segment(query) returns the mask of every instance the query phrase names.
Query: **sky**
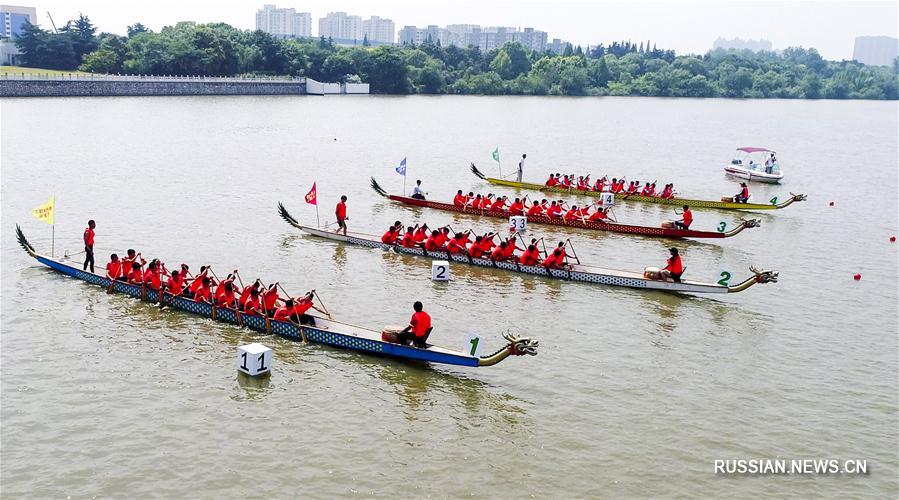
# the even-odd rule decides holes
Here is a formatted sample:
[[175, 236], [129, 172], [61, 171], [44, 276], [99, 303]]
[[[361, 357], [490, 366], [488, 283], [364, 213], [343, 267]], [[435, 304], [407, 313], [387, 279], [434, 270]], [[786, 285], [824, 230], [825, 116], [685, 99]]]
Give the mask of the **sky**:
[[620, 40], [651, 41], [660, 48], [673, 49], [679, 53], [706, 53], [717, 37], [770, 40], [776, 50], [792, 46], [815, 47], [827, 60], [851, 59], [855, 36], [884, 35], [897, 37], [897, 1], [791, 1], [787, 2], [717, 1], [675, 1], [519, 0], [515, 1], [469, 0], [135, 0], [20, 0], [16, 5], [34, 6], [38, 9], [39, 24], [48, 27], [47, 10], [59, 26], [80, 13], [88, 15], [101, 31], [124, 34], [126, 26], [139, 21], [154, 30], [182, 21], [225, 22], [241, 29], [255, 29], [255, 13], [265, 2], [312, 13], [313, 34], [317, 34], [317, 19], [332, 11], [343, 11], [366, 18], [375, 15], [392, 19], [398, 30], [405, 25], [479, 24], [485, 26], [533, 27], [548, 32], [550, 40], [560, 38], [583, 46]]

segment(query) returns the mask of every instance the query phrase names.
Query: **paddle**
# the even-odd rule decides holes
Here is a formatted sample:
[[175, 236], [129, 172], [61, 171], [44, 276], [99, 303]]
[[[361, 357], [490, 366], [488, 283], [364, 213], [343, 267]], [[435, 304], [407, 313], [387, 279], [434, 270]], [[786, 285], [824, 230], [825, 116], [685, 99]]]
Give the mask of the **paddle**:
[[[575, 258], [578, 264], [580, 264], [580, 262], [572, 243], [571, 242], [570, 238], [566, 240], [568, 246], [569, 245], [570, 245]], [[566, 256], [567, 258], [567, 254], [566, 252]]]

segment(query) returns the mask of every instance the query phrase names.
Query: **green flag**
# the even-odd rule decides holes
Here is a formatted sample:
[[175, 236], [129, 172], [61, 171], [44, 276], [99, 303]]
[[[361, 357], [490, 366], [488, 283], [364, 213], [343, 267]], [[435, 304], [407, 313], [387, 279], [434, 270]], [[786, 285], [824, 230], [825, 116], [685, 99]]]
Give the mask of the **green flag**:
[[499, 153], [498, 147], [496, 147], [492, 154], [493, 159], [499, 163], [500, 162]]

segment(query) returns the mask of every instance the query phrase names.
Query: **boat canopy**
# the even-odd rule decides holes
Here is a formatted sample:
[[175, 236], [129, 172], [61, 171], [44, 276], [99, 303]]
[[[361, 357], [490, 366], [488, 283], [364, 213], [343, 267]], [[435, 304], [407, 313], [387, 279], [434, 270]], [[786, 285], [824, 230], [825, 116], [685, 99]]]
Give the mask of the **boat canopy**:
[[748, 153], [765, 152], [771, 152], [773, 153], [774, 151], [765, 148], [755, 147], [741, 147], [736, 150], [741, 151]]

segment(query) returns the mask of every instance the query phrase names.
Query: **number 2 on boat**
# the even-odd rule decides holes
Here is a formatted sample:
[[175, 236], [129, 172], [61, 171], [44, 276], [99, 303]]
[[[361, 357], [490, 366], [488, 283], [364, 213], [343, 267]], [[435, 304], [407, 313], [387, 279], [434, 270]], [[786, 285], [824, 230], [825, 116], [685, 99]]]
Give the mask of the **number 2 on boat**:
[[772, 205], [777, 205], [777, 200], [779, 199], [775, 196], [769, 200]]
[[732, 276], [730, 272], [726, 271], [722, 271], [719, 275], [721, 279], [718, 280], [717, 284], [723, 286], [729, 286], [729, 282]]
[[480, 349], [480, 337], [475, 333], [469, 333], [469, 334], [464, 345], [463, 352], [468, 352], [468, 356], [477, 357], [479, 353]]
[[721, 233], [725, 232], [727, 225], [728, 224], [724, 221], [721, 221], [717, 228], [717, 230], [720, 234]]

